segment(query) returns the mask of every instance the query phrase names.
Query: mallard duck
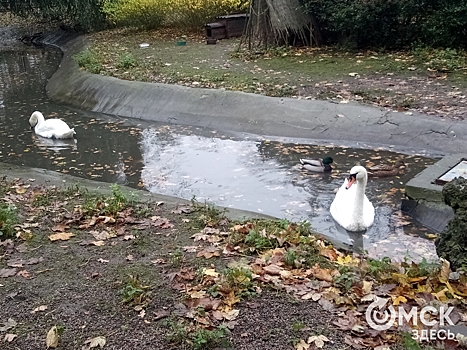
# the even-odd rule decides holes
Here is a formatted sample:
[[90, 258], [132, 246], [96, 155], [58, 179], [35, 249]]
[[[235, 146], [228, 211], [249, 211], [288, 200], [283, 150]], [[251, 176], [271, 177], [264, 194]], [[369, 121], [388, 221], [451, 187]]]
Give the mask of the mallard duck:
[[328, 172], [332, 171], [332, 168], [330, 164], [334, 162], [332, 157], [326, 157], [322, 159], [300, 159], [300, 163], [302, 164], [303, 168], [311, 171], [318, 172]]
[[367, 182], [367, 172], [365, 168], [361, 166], [354, 166], [350, 171], [349, 175], [345, 180], [343, 184], [339, 189], [331, 205], [330, 210], [332, 216], [336, 222], [348, 231], [356, 232], [365, 230], [374, 223], [375, 210], [372, 204], [368, 199], [365, 193]]
[[384, 164], [376, 166], [370, 167], [368, 172], [368, 176], [371, 177], [385, 177], [396, 176], [400, 174], [401, 170], [405, 168], [405, 163], [401, 160], [397, 160], [394, 164], [390, 165], [388, 164]]
[[56, 139], [66, 139], [73, 138], [73, 135], [77, 133], [74, 130], [74, 128], [70, 128], [65, 122], [59, 119], [49, 119], [45, 120], [43, 114], [38, 111], [34, 111], [29, 120], [31, 126], [34, 130], [36, 134], [40, 136], [45, 138]]

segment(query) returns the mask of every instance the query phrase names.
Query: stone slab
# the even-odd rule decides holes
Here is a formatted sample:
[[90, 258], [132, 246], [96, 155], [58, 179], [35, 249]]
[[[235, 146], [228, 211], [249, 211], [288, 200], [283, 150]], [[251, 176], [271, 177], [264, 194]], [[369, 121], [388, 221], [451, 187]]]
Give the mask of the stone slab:
[[435, 183], [435, 181], [449, 171], [453, 167], [460, 162], [463, 158], [467, 157], [466, 152], [461, 154], [454, 154], [446, 156], [434, 164], [428, 167], [417, 175], [406, 184], [405, 189], [405, 193], [410, 199], [417, 200], [423, 200], [431, 202], [443, 203], [442, 194], [442, 190], [443, 186]]

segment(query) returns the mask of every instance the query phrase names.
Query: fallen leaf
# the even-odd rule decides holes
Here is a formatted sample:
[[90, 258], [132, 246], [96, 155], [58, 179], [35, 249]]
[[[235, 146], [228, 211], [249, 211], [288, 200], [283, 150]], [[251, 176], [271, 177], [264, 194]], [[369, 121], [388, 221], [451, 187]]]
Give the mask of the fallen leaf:
[[16, 189], [16, 193], [20, 194], [24, 194], [27, 190], [26, 188], [22, 187], [17, 187]]
[[18, 323], [11, 318], [10, 317], [7, 321], [2, 323], [4, 325], [0, 327], [0, 332], [6, 331], [10, 329], [15, 327], [17, 324]]
[[105, 346], [106, 342], [106, 338], [102, 336], [97, 336], [99, 337], [92, 338], [85, 341], [84, 344], [89, 344], [89, 348], [94, 348], [98, 346], [101, 348], [102, 348]]
[[49, 307], [46, 305], [42, 305], [37, 307], [29, 313], [33, 314], [37, 312], [46, 310]]
[[202, 250], [203, 251], [198, 252], [197, 257], [201, 257], [203, 256], [207, 259], [209, 259], [215, 256], [220, 256], [220, 252], [219, 249], [213, 246], [209, 246]]
[[230, 310], [230, 311], [222, 313], [224, 318], [230, 321], [236, 319], [239, 314], [239, 311], [241, 310]]
[[266, 265], [268, 266], [263, 267], [263, 270], [269, 274], [274, 275], [279, 275], [283, 268], [279, 267], [278, 265], [272, 264], [270, 265]]
[[72, 233], [62, 232], [61, 233], [53, 234], [47, 237], [52, 241], [61, 240], [63, 240], [61, 241], [68, 240], [72, 237], [76, 235]]
[[48, 332], [47, 334], [46, 341], [47, 348], [51, 347], [54, 348], [58, 346], [58, 339], [59, 335], [58, 334], [58, 330], [56, 326], [53, 326]]
[[328, 342], [330, 341], [327, 337], [323, 335], [318, 335], [320, 336], [313, 336], [309, 337], [308, 341], [308, 344], [314, 343], [317, 348], [321, 348], [324, 346], [324, 342], [326, 341]]
[[191, 293], [190, 292], [190, 297], [194, 299], [198, 299], [202, 298], [206, 296], [206, 292], [202, 290], [200, 291], [195, 291]]
[[10, 277], [15, 275], [17, 271], [17, 268], [13, 268], [9, 269], [7, 268], [3, 268], [5, 269], [0, 269], [0, 278], [5, 278]]
[[306, 343], [303, 339], [300, 339], [300, 342], [296, 344], [295, 348], [298, 350], [305, 350], [309, 349], [310, 345]]
[[27, 270], [22, 270], [17, 273], [17, 276], [20, 276], [27, 279], [31, 279], [32, 278], [30, 274]]
[[10, 342], [14, 340], [17, 336], [16, 334], [5, 334], [4, 341]]
[[65, 232], [66, 229], [70, 227], [69, 226], [65, 224], [61, 223], [59, 224], [58, 224], [52, 227], [51, 230], [55, 232]]
[[208, 269], [204, 268], [203, 273], [205, 275], [214, 277], [218, 277], [219, 275], [219, 273], [214, 270], [216, 269]]
[[90, 232], [95, 239], [99, 241], [103, 241], [108, 239], [111, 238], [110, 233], [106, 231], [105, 230], [100, 232], [98, 231], [92, 231]]

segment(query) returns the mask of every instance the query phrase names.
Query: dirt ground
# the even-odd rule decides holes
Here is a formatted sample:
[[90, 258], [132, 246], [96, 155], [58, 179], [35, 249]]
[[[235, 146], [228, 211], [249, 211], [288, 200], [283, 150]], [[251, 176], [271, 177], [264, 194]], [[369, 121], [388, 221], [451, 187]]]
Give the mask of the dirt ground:
[[[46, 334], [55, 325], [62, 331], [57, 349], [87, 349], [90, 344], [86, 340], [105, 336], [107, 349], [192, 349], [188, 335], [176, 333], [179, 316], [186, 313], [184, 288], [173, 283], [174, 274], [193, 266], [197, 268], [226, 265], [225, 259], [199, 259], [187, 249], [193, 246], [192, 234], [199, 231], [196, 223], [201, 215], [195, 211], [189, 212], [188, 205], [176, 206], [158, 203], [141, 207], [145, 214], [162, 219], [157, 224], [153, 220], [122, 217], [109, 226], [102, 221], [85, 229], [86, 223], [75, 210], [84, 203], [73, 193], [65, 193], [22, 185], [15, 187], [3, 182], [3, 188], [29, 188], [24, 194], [7, 191], [2, 199], [21, 207], [21, 224], [17, 239], [2, 241], [0, 245], [0, 325], [2, 349], [46, 349]], [[294, 349], [293, 344], [313, 332], [326, 335], [332, 343], [327, 349], [345, 349], [344, 333], [331, 323], [337, 316], [316, 303], [297, 300], [283, 291], [266, 288], [261, 294], [245, 298], [239, 305], [240, 319], [229, 322], [230, 332], [225, 336], [232, 349]], [[138, 285], [147, 287], [148, 294], [133, 305], [125, 304], [121, 290], [136, 280]], [[53, 241], [50, 237], [53, 233], [74, 235]], [[110, 232], [112, 238], [97, 241], [99, 233]], [[11, 342], [4, 339], [7, 333], [16, 335]], [[215, 347], [209, 344], [199, 349]]]
[[[116, 186], [104, 194], [92, 192], [77, 186], [59, 188], [34, 184], [34, 179], [15, 179], [11, 181], [2, 180], [0, 194], [0, 220], [2, 233], [11, 237], [0, 241], [0, 340], [3, 349], [37, 350], [49, 347], [60, 349], [87, 349], [104, 347], [108, 349], [305, 349], [387, 349], [403, 349], [410, 345], [415, 349], [460, 348], [457, 342], [444, 342], [435, 347], [420, 347], [416, 344], [400, 340], [397, 332], [373, 331], [364, 321], [366, 304], [363, 300], [365, 295], [387, 296], [389, 292], [409, 296], [418, 289], [408, 290], [407, 277], [426, 282], [423, 288], [437, 290], [437, 298], [456, 306], [454, 322], [463, 324], [467, 319], [463, 302], [449, 299], [438, 274], [426, 277], [431, 265], [406, 265], [406, 275], [391, 277], [399, 268], [380, 261], [372, 263], [340, 252], [309, 233], [307, 226], [279, 220], [230, 220], [221, 209], [199, 203], [150, 201], [140, 202], [129, 193]], [[462, 277], [458, 282], [452, 281], [450, 286], [454, 293], [467, 293], [466, 280]], [[17, 217], [12, 221], [5, 209], [15, 207]], [[418, 300], [432, 301], [431, 293], [421, 293]], [[395, 283], [383, 282], [388, 278]]]
[[[89, 35], [92, 55], [96, 60], [95, 65], [84, 69], [93, 69], [101, 74], [114, 76], [120, 79], [179, 84], [194, 87], [220, 88], [281, 97], [329, 100], [339, 103], [351, 100], [399, 111], [423, 113], [462, 121], [467, 111], [467, 56], [460, 52], [452, 58], [449, 51], [379, 52], [370, 51], [348, 52], [331, 48], [276, 48], [264, 53], [246, 52], [239, 38], [218, 40], [216, 45], [207, 45], [202, 33], [187, 35], [186, 46], [176, 46], [180, 34], [169, 31], [158, 31], [142, 32], [127, 30], [112, 30]], [[139, 44], [147, 44], [143, 49]]]

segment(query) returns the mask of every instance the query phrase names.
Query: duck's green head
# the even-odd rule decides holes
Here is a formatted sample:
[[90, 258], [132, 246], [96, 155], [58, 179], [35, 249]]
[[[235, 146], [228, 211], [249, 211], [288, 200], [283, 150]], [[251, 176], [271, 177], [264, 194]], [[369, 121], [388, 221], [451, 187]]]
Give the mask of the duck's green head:
[[331, 157], [326, 157], [324, 158], [323, 159], [323, 164], [329, 164], [333, 163], [333, 158]]

